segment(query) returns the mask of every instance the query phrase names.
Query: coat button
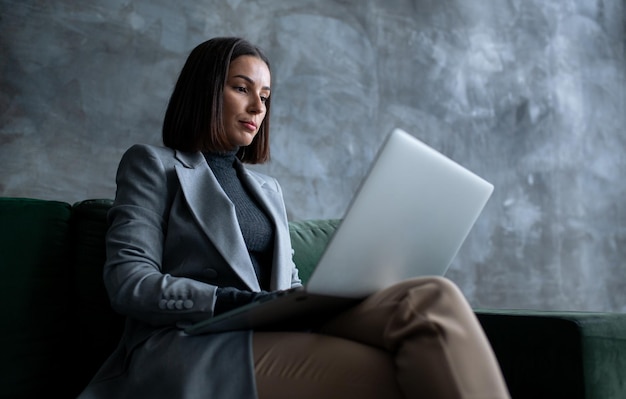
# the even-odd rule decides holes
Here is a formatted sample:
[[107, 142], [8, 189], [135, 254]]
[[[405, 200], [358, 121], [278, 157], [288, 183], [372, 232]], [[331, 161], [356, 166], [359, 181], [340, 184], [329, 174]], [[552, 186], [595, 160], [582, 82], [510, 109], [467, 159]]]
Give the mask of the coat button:
[[167, 301], [167, 307], [169, 310], [173, 310], [175, 307], [176, 300], [172, 299], [171, 299]]
[[192, 300], [188, 299], [183, 302], [183, 306], [185, 309], [189, 309], [193, 307], [194, 303]]
[[175, 306], [176, 309], [181, 310], [183, 309], [183, 301], [184, 300], [180, 299], [176, 301]]

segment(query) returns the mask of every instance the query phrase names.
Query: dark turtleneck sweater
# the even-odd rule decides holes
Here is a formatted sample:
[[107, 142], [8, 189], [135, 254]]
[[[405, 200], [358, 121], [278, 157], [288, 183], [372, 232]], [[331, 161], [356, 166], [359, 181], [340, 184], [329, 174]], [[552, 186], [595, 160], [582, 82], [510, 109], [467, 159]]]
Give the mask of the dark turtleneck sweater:
[[239, 225], [261, 287], [265, 290], [269, 289], [271, 269], [271, 264], [273, 256], [274, 230], [271, 222], [265, 213], [259, 206], [257, 201], [242, 183], [235, 166], [239, 161], [236, 157], [236, 150], [228, 153], [204, 153], [205, 157], [211, 169], [225, 193], [234, 204]]

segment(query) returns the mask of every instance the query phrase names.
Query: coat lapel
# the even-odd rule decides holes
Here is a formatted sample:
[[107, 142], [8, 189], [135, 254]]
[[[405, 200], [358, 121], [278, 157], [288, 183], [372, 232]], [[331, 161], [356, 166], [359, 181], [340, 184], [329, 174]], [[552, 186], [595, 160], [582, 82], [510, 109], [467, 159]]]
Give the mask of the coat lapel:
[[206, 235], [241, 279], [251, 290], [259, 290], [260, 288], [257, 278], [238, 224], [234, 206], [222, 189], [209, 167], [201, 153], [185, 153], [177, 151], [176, 156], [182, 165], [177, 165], [176, 170], [183, 192], [192, 213]]
[[284, 227], [287, 223], [282, 194], [276, 183], [273, 188], [267, 181], [252, 174], [240, 164], [238, 162], [237, 166], [242, 177], [243, 182], [255, 197], [266, 213], [273, 224], [275, 233], [274, 253], [271, 277], [271, 289], [287, 288], [291, 287], [292, 277], [291, 272], [291, 268], [286, 268], [281, 266], [291, 263], [291, 244], [289, 230]]

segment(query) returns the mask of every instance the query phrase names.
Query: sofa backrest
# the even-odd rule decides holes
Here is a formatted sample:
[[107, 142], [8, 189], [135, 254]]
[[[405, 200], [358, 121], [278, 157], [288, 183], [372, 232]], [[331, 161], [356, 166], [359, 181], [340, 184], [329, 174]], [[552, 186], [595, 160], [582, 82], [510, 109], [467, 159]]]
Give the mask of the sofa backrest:
[[73, 344], [75, 364], [82, 365], [75, 371], [76, 379], [82, 382], [77, 390], [82, 389], [116, 346], [123, 330], [124, 318], [112, 310], [102, 279], [103, 266], [105, 261], [105, 236], [107, 228], [106, 216], [113, 200], [99, 199], [76, 202], [72, 207], [71, 232], [73, 303], [74, 317], [73, 321], [74, 340]]
[[66, 357], [72, 334], [70, 327], [71, 313], [70, 296], [66, 294], [71, 292], [70, 228], [71, 206], [63, 202], [16, 198], [0, 198], [0, 302], [2, 306], [2, 313], [0, 333], [3, 344], [0, 368], [0, 384], [2, 396], [7, 398], [46, 397], [46, 392], [39, 392], [37, 387], [46, 387], [51, 392], [57, 392], [64, 396], [69, 394], [63, 381], [67, 378], [66, 370], [60, 365]]
[[[106, 215], [112, 204], [111, 199], [89, 199], [71, 205], [63, 202], [23, 198], [0, 198], [0, 294], [4, 304], [1, 334], [5, 347], [0, 366], [0, 398], [5, 394], [12, 398], [49, 396], [50, 391], [57, 393], [62, 397], [74, 397], [80, 392], [117, 344], [123, 328], [123, 318], [112, 311], [102, 280], [102, 272], [105, 256]], [[289, 228], [294, 252], [294, 260], [299, 270], [301, 279], [306, 282], [340, 220], [307, 220], [290, 222]]]

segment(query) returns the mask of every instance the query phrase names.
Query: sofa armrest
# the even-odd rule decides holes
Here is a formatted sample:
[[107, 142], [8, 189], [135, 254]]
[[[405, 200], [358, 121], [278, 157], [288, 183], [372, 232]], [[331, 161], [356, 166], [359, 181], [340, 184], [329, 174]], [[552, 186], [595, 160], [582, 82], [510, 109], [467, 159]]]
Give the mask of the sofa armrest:
[[626, 314], [615, 313], [571, 312], [544, 311], [475, 309], [476, 313], [489, 339], [500, 364], [513, 398], [584, 398], [589, 399], [626, 398]]

